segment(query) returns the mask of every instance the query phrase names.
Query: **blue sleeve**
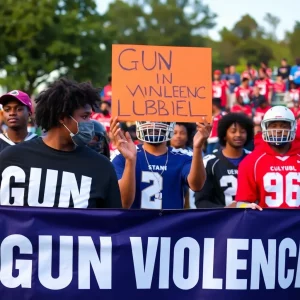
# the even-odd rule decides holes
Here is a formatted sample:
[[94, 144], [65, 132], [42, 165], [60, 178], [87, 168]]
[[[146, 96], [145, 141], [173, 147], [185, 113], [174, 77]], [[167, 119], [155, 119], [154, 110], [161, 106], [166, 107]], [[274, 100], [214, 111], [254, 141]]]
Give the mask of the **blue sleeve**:
[[187, 157], [184, 163], [183, 167], [181, 171], [181, 177], [183, 182], [188, 185], [188, 183], [187, 178], [190, 172], [192, 159], [192, 156], [188, 157]]
[[237, 73], [235, 77], [237, 77], [235, 79], [237, 87], [238, 86], [241, 84], [240, 75], [238, 74]]
[[100, 93], [100, 97], [104, 97], [104, 89], [102, 89]]
[[294, 76], [295, 72], [296, 74], [297, 68], [298, 67], [293, 66], [292, 66], [290, 71], [290, 75]]
[[116, 154], [118, 155], [113, 155], [111, 160], [116, 172], [118, 180], [120, 180], [122, 178], [125, 167], [125, 158], [120, 154]]

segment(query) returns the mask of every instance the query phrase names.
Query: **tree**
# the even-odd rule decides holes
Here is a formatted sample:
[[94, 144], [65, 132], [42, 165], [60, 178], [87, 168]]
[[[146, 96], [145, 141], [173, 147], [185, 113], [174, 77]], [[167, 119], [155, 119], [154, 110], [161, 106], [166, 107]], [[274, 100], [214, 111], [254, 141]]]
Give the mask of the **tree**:
[[[201, 0], [170, 0], [162, 1], [156, 0], [134, 1], [126, 2], [117, 0], [110, 4], [108, 11], [105, 15], [105, 27], [107, 31], [116, 43], [127, 43], [142, 44], [180, 46], [191, 46], [195, 45], [199, 46], [204, 44], [204, 38], [202, 38], [203, 30], [211, 28], [215, 25], [214, 21], [215, 15], [209, 10], [208, 6], [202, 4]], [[120, 21], [120, 16], [124, 16]]]
[[298, 21], [297, 21], [294, 27], [294, 32], [289, 35], [289, 39], [290, 45], [291, 53], [294, 59], [298, 57], [300, 57], [300, 22]]
[[264, 18], [264, 21], [267, 22], [271, 30], [269, 36], [272, 40], [277, 40], [276, 32], [277, 28], [280, 23], [280, 18], [271, 14], [272, 13], [267, 13]]
[[101, 30], [101, 17], [97, 12], [94, 0], [28, 0], [24, 1], [18, 0], [1, 0], [0, 5], [0, 68], [6, 72], [7, 76], [1, 79], [0, 83], [4, 85], [9, 89], [21, 89], [31, 94], [38, 85], [49, 80], [54, 71], [57, 76], [65, 74], [79, 81], [84, 80], [99, 81], [99, 72], [100, 66], [96, 67], [104, 54], [99, 46], [103, 32]]
[[260, 37], [261, 35], [260, 29], [256, 21], [251, 16], [247, 14], [247, 15], [242, 16], [241, 20], [236, 23], [232, 31], [239, 39], [241, 39], [245, 40], [251, 38]]

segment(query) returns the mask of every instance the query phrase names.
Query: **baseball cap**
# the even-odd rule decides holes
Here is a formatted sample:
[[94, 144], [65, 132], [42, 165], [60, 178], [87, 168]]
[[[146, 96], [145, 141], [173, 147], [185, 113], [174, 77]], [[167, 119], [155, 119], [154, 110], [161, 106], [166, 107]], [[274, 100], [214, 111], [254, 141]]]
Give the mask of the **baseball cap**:
[[219, 70], [215, 70], [214, 73], [216, 75], [221, 75], [223, 73]]
[[6, 94], [5, 94], [0, 97], [0, 103], [1, 105], [6, 101], [13, 98], [17, 100], [23, 104], [28, 107], [29, 111], [32, 112], [32, 103], [30, 97], [24, 92], [18, 90], [15, 90], [11, 91]]

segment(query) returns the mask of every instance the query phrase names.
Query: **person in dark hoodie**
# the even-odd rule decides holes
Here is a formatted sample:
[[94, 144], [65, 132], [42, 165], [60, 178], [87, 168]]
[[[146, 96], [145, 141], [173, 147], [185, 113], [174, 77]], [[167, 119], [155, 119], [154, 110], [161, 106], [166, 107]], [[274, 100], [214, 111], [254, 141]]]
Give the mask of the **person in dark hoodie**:
[[262, 210], [262, 208], [300, 208], [300, 158], [299, 153], [300, 147], [300, 143], [297, 137], [297, 123], [291, 110], [283, 106], [274, 106], [265, 113], [262, 123], [262, 141], [259, 134], [255, 140], [255, 150], [245, 158], [239, 166], [238, 179], [238, 185], [236, 197], [236, 207], [257, 209]]

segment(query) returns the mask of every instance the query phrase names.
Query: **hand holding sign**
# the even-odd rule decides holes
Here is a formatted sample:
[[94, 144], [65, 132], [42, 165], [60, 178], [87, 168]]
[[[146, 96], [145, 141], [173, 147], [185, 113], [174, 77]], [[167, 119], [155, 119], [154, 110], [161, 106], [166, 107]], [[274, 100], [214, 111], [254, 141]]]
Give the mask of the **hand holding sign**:
[[207, 122], [206, 118], [203, 118], [203, 123], [199, 123], [199, 122], [196, 123], [197, 127], [197, 132], [194, 137], [193, 142], [193, 148], [196, 149], [201, 149], [201, 151], [204, 144], [208, 138], [210, 134], [212, 126]]
[[118, 118], [114, 117], [116, 118], [111, 119], [110, 131], [111, 131], [116, 146], [119, 151], [124, 157], [127, 160], [135, 160], [137, 151], [136, 146], [133, 142], [129, 133], [127, 132], [126, 131], [125, 135], [122, 133], [118, 119]]

